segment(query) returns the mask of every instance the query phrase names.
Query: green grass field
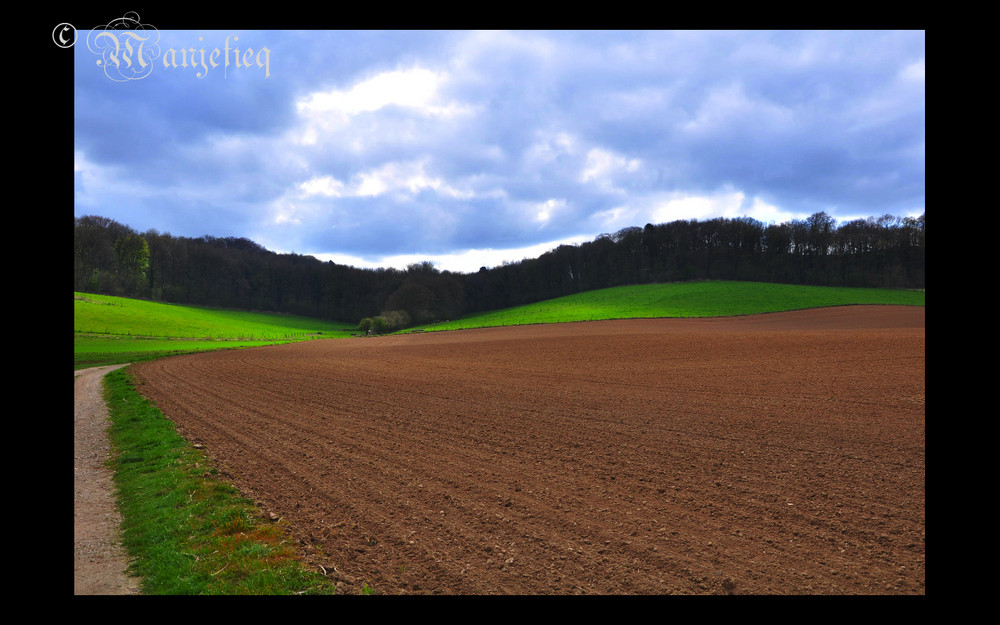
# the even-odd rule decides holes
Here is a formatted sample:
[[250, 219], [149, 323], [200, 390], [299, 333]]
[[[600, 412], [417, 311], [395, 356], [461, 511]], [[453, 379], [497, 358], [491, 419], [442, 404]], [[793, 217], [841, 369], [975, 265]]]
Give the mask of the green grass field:
[[[112, 457], [107, 464], [115, 473], [116, 495], [123, 517], [122, 540], [132, 559], [131, 572], [141, 578], [143, 594], [198, 595], [336, 594], [332, 580], [300, 562], [285, 527], [265, 521], [253, 503], [220, 478], [206, 457], [181, 438], [170, 421], [136, 391], [127, 367], [104, 377], [106, 403], [110, 406]], [[76, 367], [139, 361], [170, 354], [350, 335], [356, 324], [336, 324], [308, 318], [169, 305], [112, 297], [74, 293]], [[736, 282], [699, 282], [620, 287], [588, 292], [421, 328], [428, 330], [641, 317], [697, 317], [738, 315], [850, 304], [885, 304], [924, 305], [924, 292], [866, 289], [847, 289]], [[378, 594], [366, 584], [360, 594]]]
[[408, 331], [430, 331], [531, 324], [636, 318], [677, 318], [731, 316], [856, 304], [871, 304], [924, 305], [925, 293], [921, 291], [807, 286], [751, 282], [704, 281], [696, 282], [621, 286], [586, 292], [507, 309], [465, 316], [457, 320], [413, 328]]
[[355, 325], [290, 315], [258, 313], [159, 303], [117, 297], [74, 292], [74, 354], [75, 368], [140, 361], [163, 356], [198, 351], [249, 347], [323, 338], [340, 338], [349, 336]]

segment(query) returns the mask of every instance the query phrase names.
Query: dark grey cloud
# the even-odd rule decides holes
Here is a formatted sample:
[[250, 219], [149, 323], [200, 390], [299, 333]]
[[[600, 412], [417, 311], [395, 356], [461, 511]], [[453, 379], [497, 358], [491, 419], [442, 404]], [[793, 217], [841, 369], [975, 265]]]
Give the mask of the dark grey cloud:
[[922, 212], [924, 201], [924, 33], [868, 31], [690, 32], [179, 31], [161, 33], [160, 51], [229, 45], [269, 49], [269, 77], [256, 67], [212, 69], [201, 79], [188, 69], [158, 67], [144, 79], [113, 83], [86, 48], [76, 48], [77, 214], [94, 213], [180, 235], [214, 234], [252, 237], [271, 247], [315, 254], [348, 254], [368, 259], [413, 253], [444, 254], [470, 249], [522, 248], [669, 218], [703, 218], [736, 212], [774, 221], [824, 210], [838, 218]]

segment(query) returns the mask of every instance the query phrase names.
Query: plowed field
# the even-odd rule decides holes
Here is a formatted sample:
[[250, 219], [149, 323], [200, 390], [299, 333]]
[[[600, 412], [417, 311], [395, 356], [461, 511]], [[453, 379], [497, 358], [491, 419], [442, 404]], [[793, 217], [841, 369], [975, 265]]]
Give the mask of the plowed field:
[[322, 567], [352, 593], [365, 583], [386, 594], [925, 594], [925, 315], [923, 307], [870, 306], [837, 308], [734, 318], [636, 320], [529, 326], [304, 343], [182, 356], [135, 365], [141, 392], [156, 402], [190, 442], [203, 444], [228, 477], [267, 511], [288, 520], [310, 561]]

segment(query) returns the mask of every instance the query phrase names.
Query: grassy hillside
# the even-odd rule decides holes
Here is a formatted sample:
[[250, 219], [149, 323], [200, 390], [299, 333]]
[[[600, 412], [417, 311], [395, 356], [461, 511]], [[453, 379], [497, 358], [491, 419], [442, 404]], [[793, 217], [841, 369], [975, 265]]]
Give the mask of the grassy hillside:
[[696, 282], [621, 286], [586, 292], [508, 309], [470, 315], [456, 320], [419, 327], [413, 330], [446, 330], [481, 327], [630, 318], [697, 317], [732, 316], [801, 309], [858, 304], [924, 305], [925, 293], [920, 291], [806, 286], [751, 282], [703, 281]]
[[[255, 506], [219, 477], [211, 462], [177, 435], [172, 423], [134, 390], [128, 369], [121, 369], [105, 377], [106, 401], [111, 408], [113, 459], [118, 502], [123, 514], [123, 542], [134, 559], [130, 572], [142, 576], [144, 594], [332, 594], [338, 592], [330, 577], [320, 575], [298, 562], [283, 526], [264, 520]], [[349, 335], [354, 323], [337, 324], [307, 318], [158, 304], [136, 300], [74, 293], [75, 357], [77, 367], [137, 361], [167, 354]], [[924, 292], [814, 287], [734, 282], [698, 282], [620, 287], [583, 293], [520, 307], [476, 315], [423, 329], [442, 329], [638, 317], [694, 317], [736, 315], [848, 304], [887, 304], [924, 305]], [[361, 593], [378, 592], [366, 586]]]
[[354, 325], [289, 315], [257, 313], [158, 303], [132, 299], [74, 292], [74, 359], [76, 368], [136, 361], [172, 354], [204, 350], [247, 347], [303, 340], [348, 336]]
[[[137, 361], [185, 352], [257, 346], [310, 339], [348, 337], [357, 325], [352, 322], [336, 323], [305, 317], [176, 305], [74, 292], [75, 368]], [[631, 318], [732, 316], [799, 309], [857, 304], [925, 305], [924, 292], [902, 290], [823, 287], [747, 282], [704, 281], [698, 282], [622, 286], [581, 293], [509, 309], [473, 314], [456, 320], [414, 328], [407, 331], [449, 330], [466, 328]]]

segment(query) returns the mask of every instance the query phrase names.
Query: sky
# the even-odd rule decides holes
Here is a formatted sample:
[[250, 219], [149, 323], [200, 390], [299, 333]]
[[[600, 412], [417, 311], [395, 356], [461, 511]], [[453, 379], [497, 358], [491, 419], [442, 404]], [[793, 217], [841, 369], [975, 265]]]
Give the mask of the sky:
[[78, 25], [74, 56], [74, 213], [112, 218], [143, 233], [151, 229], [176, 236], [245, 237], [275, 252], [305, 254], [358, 267], [398, 267], [429, 260], [442, 270], [468, 272], [535, 257], [562, 244], [576, 244], [628, 227], [692, 219], [751, 217], [768, 225], [825, 212], [841, 223], [870, 216], [923, 214], [925, 199], [925, 33], [921, 31], [587, 31], [161, 30], [130, 13], [116, 23]]

